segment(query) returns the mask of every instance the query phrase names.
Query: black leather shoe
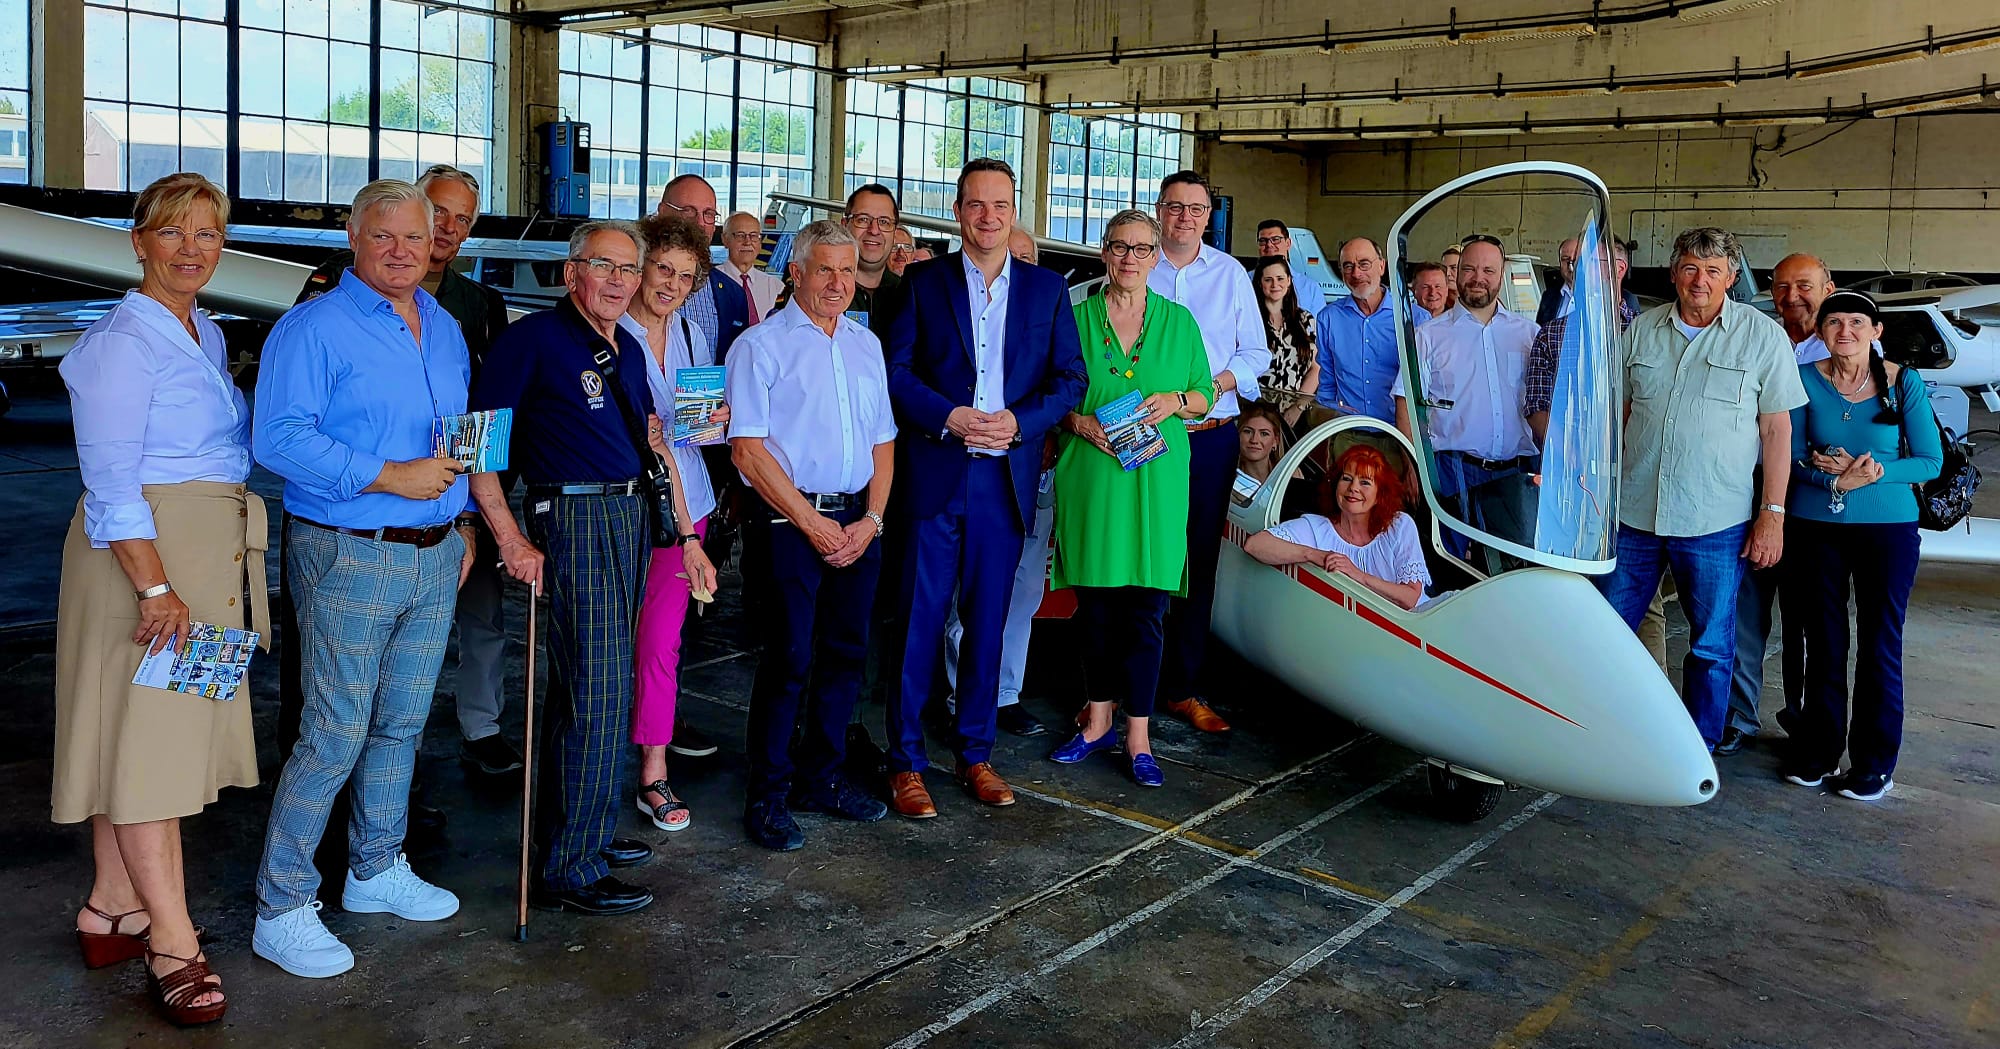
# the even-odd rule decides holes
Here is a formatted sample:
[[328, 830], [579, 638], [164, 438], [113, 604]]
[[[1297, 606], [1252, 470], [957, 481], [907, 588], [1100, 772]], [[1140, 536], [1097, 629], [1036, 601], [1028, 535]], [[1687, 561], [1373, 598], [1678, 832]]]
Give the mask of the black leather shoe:
[[690, 757], [705, 757], [715, 755], [720, 748], [711, 739], [685, 722], [676, 719], [671, 742], [667, 746], [670, 751], [678, 755]]
[[1016, 703], [997, 708], [996, 726], [1012, 734], [1023, 737], [1032, 737], [1044, 735], [1047, 730], [1045, 725], [1026, 710], [1023, 705]]
[[867, 795], [845, 779], [838, 779], [833, 783], [815, 790], [802, 792], [791, 797], [791, 807], [799, 811], [816, 813], [859, 822], [876, 822], [886, 817], [888, 809], [884, 803]]
[[752, 841], [768, 849], [779, 851], [792, 851], [803, 847], [805, 837], [782, 799], [768, 799], [751, 803], [746, 809], [744, 817], [744, 828]]
[[874, 741], [866, 728], [858, 724], [852, 724], [848, 727], [845, 745], [845, 767], [848, 777], [855, 782], [879, 786], [885, 783], [889, 774], [887, 755]]
[[530, 893], [530, 904], [539, 910], [550, 911], [568, 910], [587, 915], [602, 916], [625, 914], [645, 908], [653, 902], [654, 896], [649, 890], [619, 880], [611, 876], [606, 876], [587, 886], [574, 889], [553, 889], [541, 885]]
[[1735, 728], [1726, 728], [1721, 740], [1714, 749], [1713, 753], [1717, 756], [1732, 756], [1742, 751], [1752, 737]]
[[616, 838], [600, 851], [600, 855], [613, 869], [624, 869], [642, 865], [652, 858], [654, 851], [651, 846], [639, 840], [626, 838]]
[[413, 798], [409, 805], [406, 834], [409, 847], [415, 849], [423, 849], [443, 844], [448, 819], [442, 809], [419, 802]]

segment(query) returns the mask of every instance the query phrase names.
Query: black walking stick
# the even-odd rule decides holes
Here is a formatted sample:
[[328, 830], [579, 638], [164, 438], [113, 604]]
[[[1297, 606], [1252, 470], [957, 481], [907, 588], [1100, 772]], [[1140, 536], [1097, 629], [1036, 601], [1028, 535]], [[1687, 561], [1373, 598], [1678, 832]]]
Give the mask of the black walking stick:
[[530, 582], [530, 599], [527, 611], [525, 688], [523, 757], [516, 941], [522, 943], [527, 942], [532, 793], [535, 744], [534, 718], [537, 639], [537, 608], [539, 592], [539, 581]]

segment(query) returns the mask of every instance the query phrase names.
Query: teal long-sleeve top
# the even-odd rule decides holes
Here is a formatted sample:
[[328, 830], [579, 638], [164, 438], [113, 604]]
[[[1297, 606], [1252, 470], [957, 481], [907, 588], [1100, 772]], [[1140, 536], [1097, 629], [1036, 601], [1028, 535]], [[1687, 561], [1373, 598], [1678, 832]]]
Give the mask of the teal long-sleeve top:
[[[1895, 381], [1898, 410], [1894, 421], [1875, 422], [1882, 409], [1877, 397], [1861, 402], [1848, 402], [1813, 363], [1800, 366], [1801, 379], [1808, 396], [1806, 404], [1792, 410], [1792, 483], [1787, 510], [1793, 517], [1832, 523], [1873, 524], [1915, 522], [1919, 514], [1912, 486], [1937, 478], [1942, 468], [1942, 444], [1926, 388], [1916, 369], [1902, 368]], [[1829, 512], [1833, 475], [1809, 467], [1809, 452], [1840, 446], [1855, 457], [1870, 452], [1884, 470], [1880, 480], [1846, 493], [1844, 513]], [[1900, 447], [1906, 435], [1907, 454]]]

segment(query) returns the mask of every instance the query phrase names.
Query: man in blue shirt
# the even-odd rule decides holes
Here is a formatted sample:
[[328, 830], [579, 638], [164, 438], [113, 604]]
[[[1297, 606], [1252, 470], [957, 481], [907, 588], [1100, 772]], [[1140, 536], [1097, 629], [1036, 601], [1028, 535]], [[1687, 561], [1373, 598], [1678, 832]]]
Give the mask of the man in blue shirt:
[[1368, 238], [1354, 238], [1341, 245], [1338, 272], [1352, 294], [1329, 303], [1316, 317], [1319, 342], [1318, 357], [1321, 379], [1316, 399], [1320, 404], [1341, 412], [1368, 415], [1386, 422], [1394, 422], [1392, 386], [1400, 368], [1394, 310], [1387, 308], [1384, 280], [1387, 267], [1379, 247]]
[[[551, 669], [542, 747], [551, 765], [542, 773], [536, 837], [542, 853], [541, 874], [530, 900], [540, 908], [609, 916], [642, 909], [654, 900], [650, 891], [610, 876], [609, 868], [637, 865], [651, 856], [651, 848], [637, 841], [613, 841], [620, 784], [619, 759], [628, 742], [633, 693], [635, 626], [652, 547], [644, 460], [632, 431], [645, 426], [653, 455], [662, 449], [641, 344], [617, 324], [640, 284], [643, 237], [630, 222], [592, 222], [579, 227], [570, 239], [564, 278], [570, 294], [555, 308], [521, 319], [506, 329], [490, 350], [470, 402], [476, 410], [513, 410], [513, 466], [526, 486], [527, 535], [523, 535], [496, 474], [476, 475], [472, 489], [510, 576], [545, 586], [551, 598]], [[713, 573], [682, 507], [677, 505], [677, 534], [693, 590], [713, 589]]]
[[312, 859], [334, 800], [353, 773], [350, 861], [342, 901], [347, 912], [389, 912], [410, 921], [441, 920], [457, 911], [456, 896], [415, 876], [401, 851], [415, 754], [444, 655], [458, 588], [470, 566], [470, 544], [452, 522], [467, 500], [457, 461], [431, 456], [435, 420], [464, 412], [471, 365], [460, 327], [420, 285], [427, 271], [432, 239], [430, 202], [411, 184], [383, 179], [365, 186], [354, 200], [347, 231], [356, 259], [335, 290], [290, 310], [265, 340], [252, 447], [259, 462], [283, 478], [288, 525], [286, 568], [296, 599], [305, 699], [300, 735], [275, 790], [259, 874], [253, 952], [297, 976], [329, 977], [353, 967], [353, 954], [320, 923], [315, 895], [320, 880]]

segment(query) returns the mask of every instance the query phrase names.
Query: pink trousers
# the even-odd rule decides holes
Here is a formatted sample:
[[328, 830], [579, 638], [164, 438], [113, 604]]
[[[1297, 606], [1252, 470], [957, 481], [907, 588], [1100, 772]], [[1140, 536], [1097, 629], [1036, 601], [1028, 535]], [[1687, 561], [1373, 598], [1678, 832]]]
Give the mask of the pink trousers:
[[[663, 746], [671, 742], [675, 718], [678, 673], [682, 647], [682, 633], [690, 600], [690, 582], [684, 576], [682, 546], [653, 549], [636, 629], [634, 706], [631, 721], [631, 742], [641, 746]], [[695, 525], [696, 534], [706, 537], [706, 519]]]

